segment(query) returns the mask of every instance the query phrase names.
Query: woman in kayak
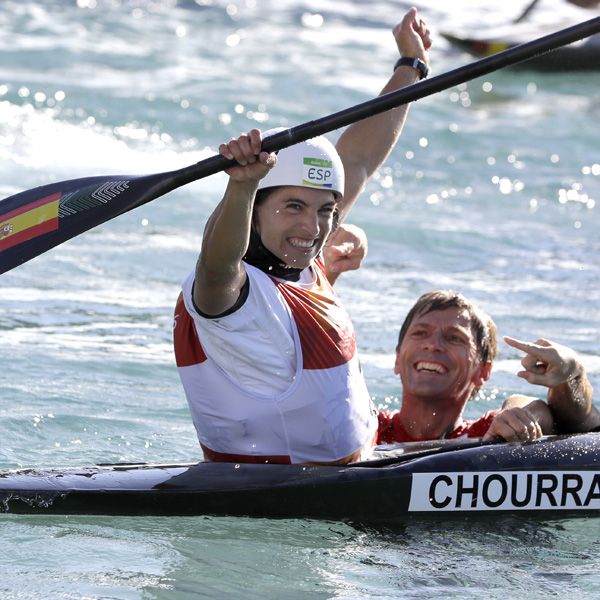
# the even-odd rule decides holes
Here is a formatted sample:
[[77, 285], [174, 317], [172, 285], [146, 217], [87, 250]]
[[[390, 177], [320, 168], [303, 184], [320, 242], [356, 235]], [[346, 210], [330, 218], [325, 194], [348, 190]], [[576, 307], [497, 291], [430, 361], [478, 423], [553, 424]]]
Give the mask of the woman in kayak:
[[[186, 280], [176, 309], [174, 337], [177, 363], [197, 432], [206, 460], [291, 463], [343, 463], [358, 459], [365, 449], [370, 452], [378, 423], [358, 362], [353, 326], [328, 281], [319, 255], [337, 219], [341, 221], [371, 176], [386, 158], [400, 134], [407, 110], [406, 105], [350, 126], [335, 147], [322, 136], [280, 151], [277, 156], [261, 152], [262, 133], [255, 129], [219, 147], [220, 154], [239, 163], [227, 171], [230, 179], [223, 198], [207, 222], [197, 268]], [[413, 83], [426, 74], [430, 42], [428, 29], [413, 7], [393, 31], [402, 57], [383, 93]]]

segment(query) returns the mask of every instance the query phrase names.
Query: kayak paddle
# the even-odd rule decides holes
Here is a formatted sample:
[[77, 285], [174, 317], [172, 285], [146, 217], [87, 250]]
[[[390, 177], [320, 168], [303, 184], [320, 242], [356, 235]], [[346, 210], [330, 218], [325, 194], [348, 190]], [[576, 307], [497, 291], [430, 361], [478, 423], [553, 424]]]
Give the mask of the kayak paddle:
[[[219, 155], [215, 155], [190, 166], [177, 170], [155, 174], [130, 176], [126, 175], [96, 176], [58, 182], [27, 190], [0, 201], [0, 274], [5, 272], [90, 229], [184, 185], [226, 169], [235, 163]], [[375, 98], [328, 116], [293, 127], [270, 136], [264, 140], [262, 149], [269, 152], [276, 151], [418, 99], [425, 97], [510, 65], [529, 59], [559, 47], [600, 32], [600, 16], [529, 42], [511, 48], [439, 75]]]

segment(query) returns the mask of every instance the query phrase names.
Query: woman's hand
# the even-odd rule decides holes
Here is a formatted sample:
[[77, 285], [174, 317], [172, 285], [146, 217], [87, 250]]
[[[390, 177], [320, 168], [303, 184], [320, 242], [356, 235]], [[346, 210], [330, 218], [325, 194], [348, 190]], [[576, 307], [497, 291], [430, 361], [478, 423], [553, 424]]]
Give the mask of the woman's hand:
[[261, 130], [252, 128], [249, 132], [242, 134], [237, 138], [232, 138], [228, 143], [224, 143], [219, 146], [219, 153], [228, 159], [237, 161], [238, 165], [230, 168], [225, 171], [233, 180], [239, 182], [258, 181], [263, 178], [276, 163], [277, 159], [275, 153], [261, 152], [262, 141]]

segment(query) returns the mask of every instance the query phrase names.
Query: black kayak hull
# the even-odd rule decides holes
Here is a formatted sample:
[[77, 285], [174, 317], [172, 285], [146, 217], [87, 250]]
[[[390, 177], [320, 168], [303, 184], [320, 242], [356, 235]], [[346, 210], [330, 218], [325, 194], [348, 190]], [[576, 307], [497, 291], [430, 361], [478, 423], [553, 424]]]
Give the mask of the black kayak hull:
[[433, 443], [412, 449], [405, 444], [394, 450], [379, 453], [380, 459], [343, 466], [264, 465], [221, 463], [201, 463], [186, 465], [111, 465], [65, 469], [0, 471], [0, 510], [11, 513], [44, 514], [192, 516], [202, 515], [283, 518], [309, 518], [364, 523], [392, 523], [418, 517], [500, 514], [538, 514], [545, 517], [600, 515], [600, 434], [594, 434], [546, 438], [527, 444], [482, 444], [478, 442]]

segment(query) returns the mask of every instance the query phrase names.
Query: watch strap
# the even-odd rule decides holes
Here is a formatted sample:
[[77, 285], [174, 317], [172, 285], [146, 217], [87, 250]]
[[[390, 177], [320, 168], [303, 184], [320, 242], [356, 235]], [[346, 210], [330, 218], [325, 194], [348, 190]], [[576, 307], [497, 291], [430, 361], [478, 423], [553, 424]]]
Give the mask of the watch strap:
[[412, 57], [402, 57], [397, 60], [394, 66], [394, 71], [401, 66], [409, 66], [417, 70], [419, 74], [419, 78], [423, 79], [427, 77], [429, 73], [429, 68], [425, 62], [418, 58]]

